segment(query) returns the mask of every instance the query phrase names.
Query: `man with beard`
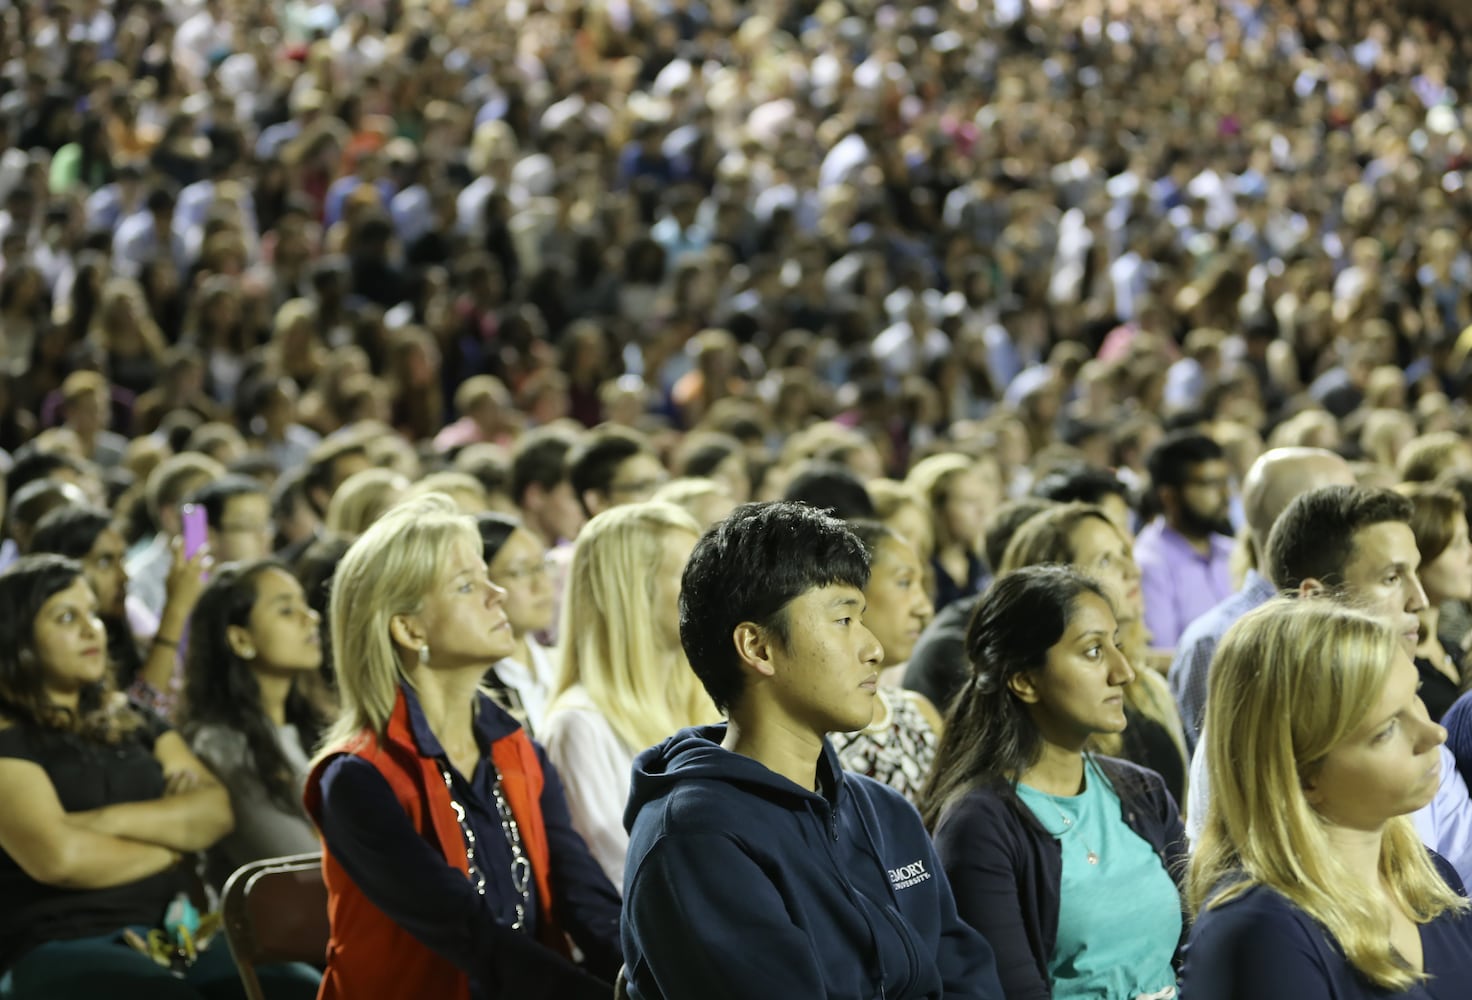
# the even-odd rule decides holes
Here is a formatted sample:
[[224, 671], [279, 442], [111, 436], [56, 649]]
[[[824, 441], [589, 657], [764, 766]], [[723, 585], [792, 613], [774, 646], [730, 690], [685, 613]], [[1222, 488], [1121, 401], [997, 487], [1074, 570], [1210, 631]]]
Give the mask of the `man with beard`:
[[1231, 498], [1230, 472], [1222, 447], [1201, 432], [1180, 431], [1165, 437], [1146, 458], [1153, 496], [1160, 514], [1140, 531], [1133, 550], [1140, 570], [1145, 623], [1151, 634], [1153, 648], [1171, 652], [1188, 625], [1234, 593], [1228, 566], [1234, 545], [1228, 515]]

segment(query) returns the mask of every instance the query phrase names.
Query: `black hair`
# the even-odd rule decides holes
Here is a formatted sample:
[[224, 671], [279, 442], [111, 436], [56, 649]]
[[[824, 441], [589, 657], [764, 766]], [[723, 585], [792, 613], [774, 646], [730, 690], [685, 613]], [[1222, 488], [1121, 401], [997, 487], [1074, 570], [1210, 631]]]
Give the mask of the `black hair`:
[[[295, 778], [261, 702], [260, 689], [250, 662], [239, 656], [227, 638], [229, 626], [247, 627], [258, 596], [257, 581], [268, 569], [290, 574], [281, 562], [269, 559], [243, 564], [231, 564], [219, 569], [201, 594], [190, 617], [189, 637], [185, 651], [184, 734], [191, 738], [204, 726], [222, 726], [244, 736], [252, 767], [273, 803], [290, 812], [302, 812]], [[284, 707], [287, 722], [296, 726], [304, 748], [316, 744], [324, 725], [324, 716], [294, 681]]]
[[874, 519], [878, 516], [875, 506], [862, 481], [848, 467], [832, 462], [809, 462], [788, 482], [783, 500], [802, 502], [844, 520], [857, 519]]
[[550, 491], [568, 479], [568, 455], [574, 444], [573, 439], [564, 432], [548, 428], [530, 431], [522, 440], [513, 454], [511, 472], [512, 500], [519, 505], [523, 504], [527, 490], [534, 484], [542, 486], [544, 490]]
[[718, 432], [706, 432], [698, 435], [692, 435], [692, 439], [676, 458], [676, 473], [681, 476], [698, 477], [709, 477], [725, 461], [733, 455], [744, 455], [744, 449], [740, 441], [732, 435]]
[[863, 545], [870, 558], [871, 565], [880, 544], [889, 539], [909, 544], [901, 535], [882, 521], [864, 518], [847, 521], [849, 528]]
[[56, 472], [64, 470], [80, 475], [90, 472], [89, 464], [68, 453], [39, 450], [32, 442], [17, 451], [12, 465], [5, 477], [5, 488], [7, 496], [14, 497], [26, 484], [43, 479], [54, 478]]
[[491, 563], [510, 537], [522, 525], [517, 518], [494, 512], [488, 512], [477, 515], [476, 522], [483, 545], [483, 558], [487, 564]]
[[225, 511], [229, 501], [238, 497], [250, 495], [269, 496], [267, 487], [257, 479], [237, 474], [228, 474], [220, 478], [210, 481], [197, 489], [185, 499], [185, 503], [197, 505], [204, 508], [210, 528], [220, 531]]
[[1056, 469], [1039, 479], [1034, 485], [1031, 491], [1032, 496], [1061, 503], [1077, 502], [1098, 505], [1108, 496], [1117, 496], [1129, 503], [1131, 499], [1128, 488], [1114, 472], [1085, 464], [1077, 463]]
[[1026, 522], [1057, 505], [1054, 501], [1035, 497], [1026, 497], [1004, 503], [996, 510], [986, 528], [983, 543], [983, 554], [988, 568], [994, 571], [1001, 563], [1007, 548], [1015, 534]]
[[79, 693], [78, 712], [52, 704], [45, 691], [43, 671], [34, 649], [36, 620], [47, 601], [85, 577], [79, 561], [54, 554], [23, 556], [0, 574], [0, 717], [46, 730], [69, 732], [111, 743], [137, 726], [138, 718], [129, 710], [109, 706], [107, 696], [112, 687], [107, 678], [84, 687]]
[[334, 656], [331, 641], [329, 621], [329, 608], [332, 583], [338, 566], [351, 545], [352, 539], [339, 534], [325, 532], [310, 542], [300, 554], [291, 568], [304, 590], [308, 604], [322, 618], [319, 633], [322, 639], [323, 659], [321, 673], [330, 684], [335, 682]]
[[583, 497], [589, 491], [605, 495], [609, 493], [618, 467], [626, 461], [642, 453], [652, 453], [644, 440], [627, 430], [610, 426], [595, 430], [567, 455], [568, 475], [575, 493], [586, 514], [591, 517], [594, 512], [588, 509]]
[[954, 700], [930, 774], [919, 802], [925, 826], [933, 832], [947, 804], [976, 787], [990, 787], [1013, 795], [1018, 777], [1038, 760], [1043, 740], [1025, 705], [1014, 695], [1008, 681], [1017, 676], [1042, 668], [1050, 650], [1064, 636], [1080, 596], [1089, 593], [1105, 598], [1100, 585], [1072, 568], [1059, 565], [1032, 566], [1001, 575], [979, 601], [967, 629], [965, 645], [970, 674]]
[[35, 526], [48, 514], [58, 508], [84, 502], [84, 497], [80, 489], [71, 483], [60, 479], [44, 478], [26, 484], [11, 497], [6, 513], [6, 523], [8, 532], [22, 548], [23, 552], [28, 552]]
[[1204, 434], [1194, 430], [1178, 430], [1167, 435], [1149, 452], [1146, 463], [1153, 491], [1165, 487], [1181, 487], [1186, 481], [1193, 466], [1209, 461], [1225, 460], [1225, 452], [1216, 441]]
[[52, 510], [40, 519], [31, 537], [30, 548], [31, 553], [50, 553], [78, 560], [84, 560], [98, 539], [112, 524], [112, 517], [107, 511], [91, 506], [73, 506], [69, 505]]
[[1297, 497], [1276, 520], [1267, 543], [1267, 564], [1272, 583], [1281, 590], [1297, 591], [1305, 580], [1314, 579], [1331, 588], [1342, 586], [1344, 569], [1353, 555], [1356, 534], [1366, 527], [1387, 522], [1411, 523], [1415, 505], [1410, 499], [1391, 490], [1339, 485], [1333, 485], [1311, 490]]
[[679, 604], [680, 641], [690, 663], [715, 705], [725, 713], [738, 704], [745, 686], [743, 668], [732, 639], [736, 626], [748, 622], [756, 625], [785, 647], [790, 637], [786, 609], [792, 601], [810, 590], [841, 584], [863, 590], [869, 579], [869, 558], [862, 542], [843, 522], [805, 504], [779, 501], [743, 504], [699, 539], [683, 573]]

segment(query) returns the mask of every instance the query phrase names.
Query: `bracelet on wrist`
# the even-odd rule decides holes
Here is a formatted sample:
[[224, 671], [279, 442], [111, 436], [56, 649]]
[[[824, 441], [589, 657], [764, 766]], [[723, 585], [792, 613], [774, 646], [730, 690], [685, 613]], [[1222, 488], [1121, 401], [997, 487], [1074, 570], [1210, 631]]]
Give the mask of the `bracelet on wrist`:
[[154, 643], [173, 648], [178, 648], [180, 642], [176, 639], [170, 639], [156, 634], [154, 638]]

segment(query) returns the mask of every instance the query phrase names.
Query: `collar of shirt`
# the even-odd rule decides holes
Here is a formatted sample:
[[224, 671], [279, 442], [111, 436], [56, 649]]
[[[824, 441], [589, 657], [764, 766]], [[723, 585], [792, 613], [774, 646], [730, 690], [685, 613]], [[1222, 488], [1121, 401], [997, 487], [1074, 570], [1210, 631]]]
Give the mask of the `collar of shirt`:
[[[483, 752], [487, 751], [492, 743], [507, 736], [520, 726], [515, 719], [494, 704], [486, 694], [477, 692], [472, 721], [477, 742]], [[411, 731], [417, 748], [422, 756], [433, 759], [445, 756], [445, 750], [428, 723], [414, 688], [407, 683], [401, 683], [400, 687], [406, 701]]]

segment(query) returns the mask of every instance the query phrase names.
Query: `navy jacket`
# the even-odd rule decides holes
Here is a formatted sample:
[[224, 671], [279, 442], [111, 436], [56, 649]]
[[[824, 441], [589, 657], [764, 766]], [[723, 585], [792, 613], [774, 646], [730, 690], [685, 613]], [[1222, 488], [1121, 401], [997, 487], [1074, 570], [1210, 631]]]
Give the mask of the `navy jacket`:
[[[1445, 915], [1421, 927], [1424, 967], [1431, 979], [1407, 992], [1392, 994], [1373, 986], [1355, 971], [1326, 930], [1276, 891], [1258, 885], [1223, 906], [1203, 908], [1189, 937], [1181, 984], [1181, 1000], [1383, 1000], [1391, 995], [1405, 1000], [1465, 1000], [1472, 988], [1472, 915]], [[1439, 856], [1432, 856], [1445, 881], [1460, 893], [1466, 894], [1455, 870]]]
[[[954, 891], [960, 916], [985, 935], [1000, 958], [998, 970], [1008, 1000], [1046, 1000], [1052, 995], [1048, 964], [1056, 944], [1062, 867], [1061, 847], [1014, 793], [979, 787], [944, 809], [935, 832], [936, 848]], [[1159, 775], [1122, 760], [1099, 756], [1095, 757], [1121, 799], [1122, 818], [1133, 831], [1153, 847], [1168, 872], [1180, 883], [1187, 863], [1187, 841], [1177, 808]]]
[[625, 875], [622, 943], [630, 996], [638, 1000], [772, 1000], [968, 998], [1002, 1000], [991, 947], [959, 918], [944, 874], [916, 811], [899, 793], [870, 779], [844, 774], [827, 742], [818, 766], [820, 794], [800, 787], [754, 761], [721, 748], [724, 725], [683, 731], [637, 757], [625, 822], [632, 834]]

